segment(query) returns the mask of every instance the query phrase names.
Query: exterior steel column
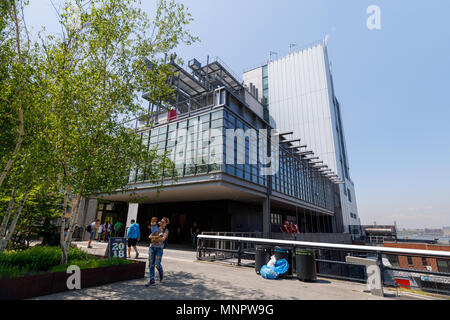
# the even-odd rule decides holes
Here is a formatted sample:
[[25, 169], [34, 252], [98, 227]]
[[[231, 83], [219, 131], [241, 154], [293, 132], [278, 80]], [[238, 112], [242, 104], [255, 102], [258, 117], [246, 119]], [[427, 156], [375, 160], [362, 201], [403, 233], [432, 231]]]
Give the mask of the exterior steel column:
[[306, 212], [305, 208], [304, 210], [303, 208], [303, 221], [304, 233], [308, 233], [307, 228]]
[[271, 238], [271, 205], [270, 196], [267, 197], [267, 198], [263, 200], [263, 237], [269, 239]]

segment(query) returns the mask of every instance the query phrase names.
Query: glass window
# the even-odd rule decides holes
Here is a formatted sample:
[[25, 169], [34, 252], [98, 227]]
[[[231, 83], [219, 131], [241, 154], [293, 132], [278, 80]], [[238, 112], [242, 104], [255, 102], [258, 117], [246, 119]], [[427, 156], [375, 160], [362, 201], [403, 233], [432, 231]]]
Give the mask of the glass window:
[[427, 259], [428, 258], [422, 257], [422, 262], [423, 266], [426, 266], [424, 267], [428, 266]]
[[150, 144], [153, 145], [157, 143], [158, 141], [158, 137], [159, 137], [158, 135], [154, 136], [156, 135], [152, 135], [150, 139]]
[[398, 256], [394, 255], [388, 255], [388, 259], [392, 266], [397, 267], [401, 266], [399, 265], [399, 261]]
[[211, 120], [215, 120], [223, 118], [223, 111], [218, 111], [211, 114]]
[[409, 256], [407, 257], [408, 263], [411, 267], [413, 265], [413, 261], [411, 256]]
[[224, 122], [223, 119], [216, 119], [218, 120], [213, 120], [211, 123], [211, 128], [219, 128], [223, 126], [224, 126]]
[[262, 69], [262, 74], [263, 78], [266, 77], [268, 77], [268, 66], [263, 66]]
[[450, 261], [448, 260], [437, 260], [437, 263], [439, 272], [448, 273], [450, 273]]
[[202, 123], [209, 122], [210, 116], [210, 114], [206, 114], [208, 115], [204, 115], [200, 117], [200, 122]]
[[209, 172], [217, 172], [221, 171], [222, 166], [219, 164], [212, 164], [210, 165], [209, 166]]
[[227, 169], [227, 173], [234, 176], [235, 174], [235, 167], [232, 165], [228, 165], [230, 164], [226, 165]]
[[172, 124], [170, 125], [169, 126], [169, 132], [171, 132], [176, 131], [177, 127], [177, 124]]
[[187, 126], [187, 121], [183, 121], [179, 123], [178, 126], [179, 129], [185, 129]]

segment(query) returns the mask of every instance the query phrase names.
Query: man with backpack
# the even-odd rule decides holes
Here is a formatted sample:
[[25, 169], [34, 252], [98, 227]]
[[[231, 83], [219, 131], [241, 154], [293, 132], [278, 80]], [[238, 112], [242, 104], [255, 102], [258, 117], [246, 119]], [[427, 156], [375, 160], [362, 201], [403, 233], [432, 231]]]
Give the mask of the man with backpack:
[[140, 239], [140, 228], [139, 224], [137, 224], [135, 220], [131, 220], [131, 224], [129, 228], [128, 227], [127, 237], [126, 235], [128, 246], [128, 258], [131, 258], [131, 247], [133, 247], [136, 253], [136, 260], [139, 256], [139, 253], [137, 247], [136, 248], [137, 243]]
[[100, 221], [98, 218], [97, 220], [93, 222], [89, 225], [86, 227], [86, 231], [90, 233], [90, 239], [88, 243], [88, 248], [92, 248], [91, 244], [93, 239], [95, 238], [96, 232], [99, 227]]

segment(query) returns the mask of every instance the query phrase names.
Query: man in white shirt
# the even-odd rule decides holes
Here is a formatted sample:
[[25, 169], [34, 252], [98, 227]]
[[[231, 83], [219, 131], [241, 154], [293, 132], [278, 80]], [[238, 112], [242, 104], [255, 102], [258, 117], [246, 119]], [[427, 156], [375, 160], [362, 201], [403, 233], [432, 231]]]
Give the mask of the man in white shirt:
[[96, 232], [99, 227], [100, 220], [99, 222], [98, 218], [97, 220], [91, 223], [90, 226], [90, 239], [88, 243], [88, 248], [92, 248], [91, 244], [93, 239], [95, 238]]

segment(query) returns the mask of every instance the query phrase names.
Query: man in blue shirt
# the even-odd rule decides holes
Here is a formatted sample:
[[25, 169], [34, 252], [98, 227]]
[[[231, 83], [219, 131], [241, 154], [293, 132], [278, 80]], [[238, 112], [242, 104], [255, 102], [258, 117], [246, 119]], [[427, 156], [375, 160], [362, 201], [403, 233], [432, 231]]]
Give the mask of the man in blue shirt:
[[128, 258], [131, 258], [131, 247], [133, 247], [136, 253], [136, 260], [139, 256], [139, 254], [136, 246], [138, 241], [140, 240], [140, 228], [139, 224], [137, 224], [135, 220], [131, 220], [131, 224], [129, 228], [128, 227], [127, 237], [126, 235], [128, 246]]

